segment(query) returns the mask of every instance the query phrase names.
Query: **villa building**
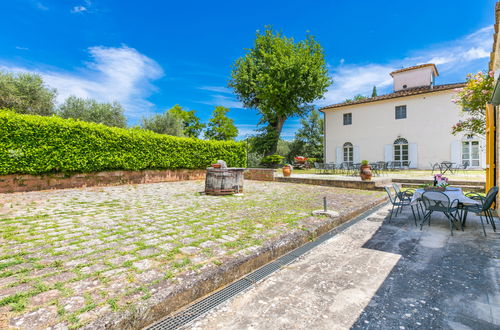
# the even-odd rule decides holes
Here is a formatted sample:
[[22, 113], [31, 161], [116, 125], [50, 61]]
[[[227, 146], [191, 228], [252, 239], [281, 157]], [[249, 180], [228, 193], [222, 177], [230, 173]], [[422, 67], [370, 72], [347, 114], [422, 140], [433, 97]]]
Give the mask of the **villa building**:
[[468, 168], [485, 168], [485, 147], [484, 136], [451, 135], [452, 126], [462, 118], [460, 107], [452, 102], [457, 88], [464, 87], [463, 83], [439, 85], [433, 84], [439, 72], [434, 64], [424, 64], [395, 71], [390, 73], [393, 78], [393, 93], [336, 104], [322, 108], [325, 120], [325, 162], [339, 164], [345, 162], [357, 163], [365, 159], [371, 162], [384, 161], [398, 161], [411, 168], [428, 169], [436, 162], [450, 161], [458, 165], [467, 164]]

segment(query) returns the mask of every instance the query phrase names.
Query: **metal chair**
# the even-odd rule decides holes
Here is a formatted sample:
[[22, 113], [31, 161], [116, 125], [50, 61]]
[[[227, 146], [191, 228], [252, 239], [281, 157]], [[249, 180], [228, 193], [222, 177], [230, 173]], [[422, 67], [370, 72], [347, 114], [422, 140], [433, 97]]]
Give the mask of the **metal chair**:
[[441, 192], [435, 191], [428, 191], [423, 193], [421, 198], [425, 208], [427, 212], [424, 216], [420, 226], [421, 231], [426, 220], [430, 224], [431, 216], [433, 212], [443, 212], [450, 222], [450, 228], [451, 234], [453, 237], [453, 227], [458, 228], [455, 223], [455, 221], [459, 223], [462, 230], [463, 230], [462, 223], [457, 219], [457, 215], [459, 211], [459, 200], [457, 199], [450, 201], [449, 197], [445, 194]]
[[411, 204], [411, 200], [405, 199], [400, 199], [396, 193], [393, 197], [390, 190], [386, 185], [384, 188], [387, 193], [389, 197], [389, 199], [392, 205], [392, 208], [390, 213], [389, 222], [391, 221], [394, 211], [395, 207], [396, 209], [396, 217], [399, 211], [399, 213], [401, 213], [404, 206], [410, 206], [415, 220], [415, 225], [416, 223], [416, 219], [413, 207]]
[[[395, 192], [397, 198], [401, 201], [405, 203], [405, 205], [403, 206], [409, 205], [412, 211], [413, 216], [415, 221], [415, 226], [417, 226], [417, 218], [412, 203], [414, 193], [413, 189], [406, 189], [405, 191], [401, 191], [401, 190], [398, 184], [394, 183], [393, 182], [392, 186]], [[418, 199], [416, 205], [418, 217], [419, 219], [421, 218], [419, 209], [420, 199]], [[424, 213], [422, 209], [422, 214]]]
[[496, 199], [498, 192], [498, 186], [493, 186], [487, 193], [486, 197], [482, 197], [481, 195], [472, 193], [467, 194], [466, 196], [472, 199], [479, 200], [481, 201], [481, 205], [470, 205], [464, 204], [463, 208], [465, 212], [463, 223], [464, 226], [466, 218], [469, 211], [479, 214], [483, 230], [484, 235], [486, 236], [486, 232], [482, 216], [482, 212], [485, 215], [487, 223], [490, 223], [495, 233], [496, 231], [496, 227], [491, 209], [491, 206]]

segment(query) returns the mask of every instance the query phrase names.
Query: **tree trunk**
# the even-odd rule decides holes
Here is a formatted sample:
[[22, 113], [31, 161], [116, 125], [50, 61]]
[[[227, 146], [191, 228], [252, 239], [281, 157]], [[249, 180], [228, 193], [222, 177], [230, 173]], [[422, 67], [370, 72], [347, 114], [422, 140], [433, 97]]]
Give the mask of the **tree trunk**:
[[266, 152], [265, 156], [272, 155], [277, 153], [277, 150], [278, 144], [283, 126], [285, 122], [285, 119], [279, 118], [276, 119], [278, 120], [269, 123], [269, 126], [272, 127], [273, 133], [272, 131], [272, 136], [270, 136], [271, 143], [270, 144], [270, 149]]

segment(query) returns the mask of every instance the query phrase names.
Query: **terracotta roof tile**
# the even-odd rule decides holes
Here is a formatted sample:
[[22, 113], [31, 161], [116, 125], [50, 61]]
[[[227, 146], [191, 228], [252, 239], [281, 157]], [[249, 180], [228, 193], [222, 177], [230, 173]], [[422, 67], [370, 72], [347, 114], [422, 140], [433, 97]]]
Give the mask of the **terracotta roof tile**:
[[435, 65], [436, 64], [430, 63], [426, 64], [425, 64], [414, 66], [401, 69], [391, 72], [390, 75], [393, 76], [393, 74], [409, 71], [426, 67], [433, 67], [436, 73], [436, 76], [439, 76], [439, 74]]
[[336, 108], [347, 106], [373, 102], [390, 99], [416, 95], [429, 93], [452, 89], [464, 87], [466, 83], [455, 83], [453, 84], [434, 85], [432, 89], [428, 86], [409, 89], [399, 91], [392, 93], [359, 100], [355, 100], [331, 105], [321, 108], [320, 111]]

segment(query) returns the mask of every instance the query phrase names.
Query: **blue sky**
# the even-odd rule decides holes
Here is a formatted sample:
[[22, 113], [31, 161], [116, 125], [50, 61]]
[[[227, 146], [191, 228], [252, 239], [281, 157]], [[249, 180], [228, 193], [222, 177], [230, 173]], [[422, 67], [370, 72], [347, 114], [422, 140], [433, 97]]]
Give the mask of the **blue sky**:
[[[240, 137], [253, 133], [259, 117], [254, 110], [244, 109], [227, 86], [232, 64], [252, 46], [256, 31], [269, 24], [287, 36], [300, 41], [308, 31], [322, 44], [334, 83], [317, 106], [336, 103], [358, 94], [368, 95], [376, 84], [379, 94], [391, 92], [391, 70], [428, 62], [435, 62], [441, 75], [436, 80], [437, 84], [464, 81], [467, 73], [486, 69], [491, 49], [494, 17], [494, 0], [472, 1], [468, 0], [440, 1], [292, 1], [165, 1], [81, 0], [17, 0], [0, 2], [0, 23], [0, 71], [27, 71], [41, 74], [49, 86], [57, 88], [59, 103], [70, 95], [95, 98], [100, 101], [120, 101], [124, 106], [130, 124], [137, 124], [141, 117], [164, 111], [176, 104], [195, 110], [203, 120], [208, 120], [214, 107], [218, 105], [227, 106], [240, 131]], [[291, 119], [285, 126], [283, 137], [290, 140], [299, 126], [298, 119]]]

